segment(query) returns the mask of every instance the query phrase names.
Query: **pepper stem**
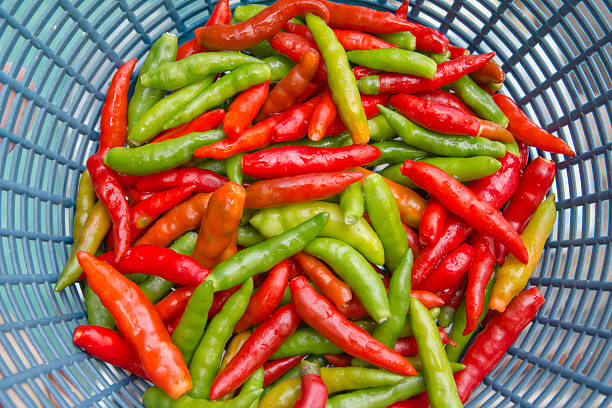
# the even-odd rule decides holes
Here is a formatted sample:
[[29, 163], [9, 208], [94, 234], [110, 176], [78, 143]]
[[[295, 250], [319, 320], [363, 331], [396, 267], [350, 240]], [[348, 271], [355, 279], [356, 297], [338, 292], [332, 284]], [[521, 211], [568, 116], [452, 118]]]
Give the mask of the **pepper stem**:
[[310, 374], [320, 376], [320, 366], [315, 363], [310, 362], [305, 360], [302, 360], [300, 364], [300, 376], [303, 377]]

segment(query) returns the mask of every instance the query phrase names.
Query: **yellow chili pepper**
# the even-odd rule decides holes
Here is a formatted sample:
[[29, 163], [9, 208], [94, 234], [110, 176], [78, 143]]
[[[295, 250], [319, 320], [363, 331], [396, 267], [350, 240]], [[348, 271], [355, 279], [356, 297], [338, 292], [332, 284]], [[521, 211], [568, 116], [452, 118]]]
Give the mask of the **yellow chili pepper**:
[[230, 343], [225, 353], [221, 363], [220, 372], [227, 366], [234, 356], [235, 356], [251, 334], [250, 330], [246, 330], [246, 331], [236, 334]]

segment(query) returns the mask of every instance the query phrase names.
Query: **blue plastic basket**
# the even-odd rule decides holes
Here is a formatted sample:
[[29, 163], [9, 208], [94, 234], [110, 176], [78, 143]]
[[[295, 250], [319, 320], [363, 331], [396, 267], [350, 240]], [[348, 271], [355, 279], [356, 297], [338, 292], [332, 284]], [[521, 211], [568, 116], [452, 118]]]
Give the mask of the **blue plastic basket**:
[[[181, 43], [193, 37], [191, 31], [206, 20], [213, 6], [202, 0], [95, 0], [0, 1], [0, 116], [0, 394], [1, 407], [69, 406], [138, 407], [147, 383], [86, 355], [70, 342], [74, 327], [86, 323], [82, 289], [76, 284], [57, 294], [52, 287], [72, 248], [72, 218], [79, 175], [88, 156], [97, 148], [100, 109], [112, 74], [125, 59], [144, 56], [153, 41], [165, 32], [178, 33]], [[574, 159], [531, 150], [557, 163], [556, 181], [552, 189], [557, 196], [559, 215], [536, 276], [530, 282], [540, 287], [547, 300], [532, 325], [524, 331], [499, 365], [473, 394], [468, 406], [501, 407], [602, 407], [612, 405], [611, 366], [611, 235], [612, 163], [611, 86], [612, 14], [610, 2], [545, 0], [525, 2], [481, 0], [412, 1], [409, 18], [444, 31], [452, 42], [478, 53], [494, 51], [507, 74], [505, 91], [520, 103], [531, 117], [573, 146], [578, 154]], [[400, 3], [390, 0], [364, 1], [360, 2], [379, 9], [396, 9]]]

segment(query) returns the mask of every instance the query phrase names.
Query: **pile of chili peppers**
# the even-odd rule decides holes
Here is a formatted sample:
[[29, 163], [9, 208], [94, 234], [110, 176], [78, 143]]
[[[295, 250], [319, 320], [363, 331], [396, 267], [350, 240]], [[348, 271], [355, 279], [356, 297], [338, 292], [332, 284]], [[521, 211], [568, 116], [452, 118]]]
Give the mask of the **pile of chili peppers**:
[[220, 0], [205, 26], [195, 30], [195, 38], [177, 48], [177, 37], [166, 33], [153, 45], [141, 67], [133, 96], [128, 100], [129, 82], [137, 60], [129, 60], [114, 74], [102, 109], [99, 150], [90, 157], [80, 180], [74, 222], [74, 250], [56, 285], [56, 291], [83, 279], [89, 324], [75, 328], [73, 342], [94, 356], [156, 384], [144, 393], [143, 403], [149, 407], [460, 407], [529, 323], [545, 300], [535, 286], [525, 290], [556, 220], [555, 195], [545, 196], [554, 181], [555, 163], [539, 157], [529, 162], [528, 146], [553, 153], [575, 155], [570, 146], [529, 120], [513, 100], [499, 92], [505, 75], [491, 54], [473, 55], [453, 45], [438, 31], [407, 21], [408, 1], [394, 14], [322, 0], [279, 0], [271, 5], [241, 5], [232, 13], [227, 0]]

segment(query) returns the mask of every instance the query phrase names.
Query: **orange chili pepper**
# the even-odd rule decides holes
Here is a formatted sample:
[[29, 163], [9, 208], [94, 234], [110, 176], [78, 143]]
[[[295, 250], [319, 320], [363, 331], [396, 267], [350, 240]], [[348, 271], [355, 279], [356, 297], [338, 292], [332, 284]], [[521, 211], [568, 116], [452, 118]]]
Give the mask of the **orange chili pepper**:
[[323, 295], [329, 299], [340, 309], [344, 308], [352, 298], [352, 292], [349, 286], [335, 276], [323, 262], [312, 256], [299, 251], [293, 258], [298, 264], [302, 270], [310, 279]]
[[270, 81], [256, 85], [241, 93], [231, 104], [223, 120], [222, 130], [227, 137], [233, 141], [239, 138], [242, 133], [253, 120], [268, 97]]
[[314, 110], [308, 128], [308, 136], [310, 140], [317, 141], [322, 139], [326, 134], [328, 128], [335, 120], [337, 111], [331, 96], [331, 92], [327, 89], [319, 101]]

